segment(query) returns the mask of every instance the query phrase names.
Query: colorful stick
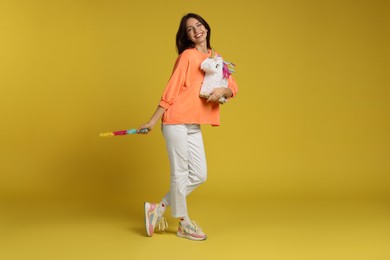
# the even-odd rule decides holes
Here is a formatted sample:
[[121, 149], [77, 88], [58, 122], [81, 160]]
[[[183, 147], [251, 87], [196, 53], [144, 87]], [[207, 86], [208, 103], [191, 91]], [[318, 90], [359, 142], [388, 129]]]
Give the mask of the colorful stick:
[[[128, 130], [123, 130], [111, 132], [100, 133], [100, 137], [107, 137], [120, 136], [133, 134], [137, 134], [137, 130], [135, 129], [130, 129]], [[140, 130], [141, 133], [147, 133], [148, 131], [149, 130], [145, 128]]]

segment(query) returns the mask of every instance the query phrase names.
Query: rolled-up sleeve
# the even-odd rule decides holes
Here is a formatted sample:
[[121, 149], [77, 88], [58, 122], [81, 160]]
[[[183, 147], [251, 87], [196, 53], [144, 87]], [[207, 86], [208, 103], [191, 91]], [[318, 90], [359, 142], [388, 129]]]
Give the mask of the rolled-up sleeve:
[[231, 96], [234, 97], [238, 92], [238, 86], [234, 78], [230, 75], [228, 81], [228, 86], [231, 90], [233, 95]]
[[172, 74], [165, 88], [160, 101], [159, 105], [165, 109], [167, 109], [172, 105], [179, 94], [182, 88], [184, 87], [186, 78], [186, 74], [188, 66], [188, 59], [186, 59], [181, 56], [180, 55], [176, 61]]

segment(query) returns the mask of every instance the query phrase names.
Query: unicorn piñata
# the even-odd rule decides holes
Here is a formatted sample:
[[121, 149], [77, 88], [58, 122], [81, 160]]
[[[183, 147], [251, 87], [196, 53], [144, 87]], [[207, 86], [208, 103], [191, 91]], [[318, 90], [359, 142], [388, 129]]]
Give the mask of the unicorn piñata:
[[[228, 87], [228, 79], [232, 72], [234, 72], [234, 68], [235, 64], [229, 62], [223, 61], [222, 57], [213, 53], [212, 56], [204, 60], [201, 64], [201, 68], [205, 73], [205, 77], [200, 92], [200, 96], [207, 99], [214, 88], [223, 87]], [[228, 100], [224, 97], [219, 98], [219, 103], [223, 104]]]

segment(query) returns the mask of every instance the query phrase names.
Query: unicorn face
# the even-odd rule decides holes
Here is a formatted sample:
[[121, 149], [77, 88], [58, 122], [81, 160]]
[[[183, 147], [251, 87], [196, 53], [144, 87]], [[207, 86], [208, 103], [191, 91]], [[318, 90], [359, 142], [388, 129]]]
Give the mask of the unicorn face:
[[212, 58], [208, 58], [203, 61], [201, 65], [201, 69], [205, 71], [207, 73], [215, 73], [221, 71], [222, 71], [223, 66], [223, 62], [222, 57], [218, 56], [216, 56]]

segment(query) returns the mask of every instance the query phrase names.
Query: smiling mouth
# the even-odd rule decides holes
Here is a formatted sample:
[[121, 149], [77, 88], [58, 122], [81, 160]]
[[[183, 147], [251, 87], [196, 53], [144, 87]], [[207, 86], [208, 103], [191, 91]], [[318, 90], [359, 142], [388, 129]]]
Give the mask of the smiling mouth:
[[198, 38], [202, 36], [203, 34], [204, 33], [199, 33], [195, 35], [195, 38]]

